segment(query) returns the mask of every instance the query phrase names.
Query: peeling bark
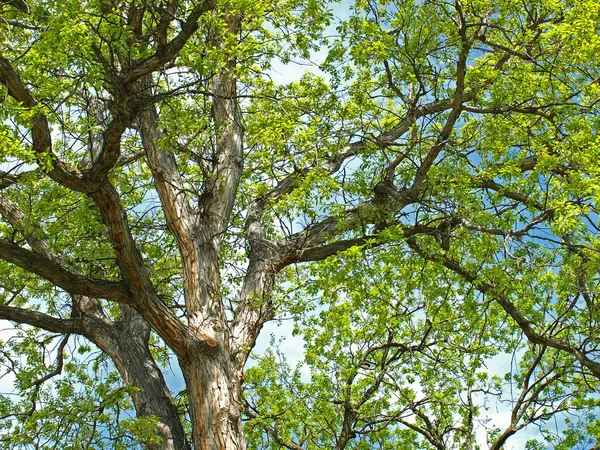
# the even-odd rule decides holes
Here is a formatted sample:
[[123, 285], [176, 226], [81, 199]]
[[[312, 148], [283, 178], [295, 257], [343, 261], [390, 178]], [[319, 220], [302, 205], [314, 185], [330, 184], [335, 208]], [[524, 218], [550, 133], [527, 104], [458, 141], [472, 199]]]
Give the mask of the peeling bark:
[[191, 413], [193, 440], [197, 448], [205, 450], [242, 450], [246, 448], [242, 424], [239, 384], [233, 382], [231, 365], [226, 349], [219, 347], [210, 347], [205, 343], [199, 343], [194, 353], [188, 359], [180, 361], [187, 387]]

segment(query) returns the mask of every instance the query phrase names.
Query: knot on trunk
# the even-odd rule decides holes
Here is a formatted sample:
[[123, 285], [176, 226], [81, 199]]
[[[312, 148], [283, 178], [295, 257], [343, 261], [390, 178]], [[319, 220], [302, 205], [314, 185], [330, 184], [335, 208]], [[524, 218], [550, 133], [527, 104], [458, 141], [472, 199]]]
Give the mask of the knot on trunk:
[[211, 347], [217, 347], [220, 341], [222, 341], [222, 337], [224, 326], [216, 319], [205, 319], [199, 316], [195, 316], [190, 319], [189, 324], [193, 334], [199, 339]]

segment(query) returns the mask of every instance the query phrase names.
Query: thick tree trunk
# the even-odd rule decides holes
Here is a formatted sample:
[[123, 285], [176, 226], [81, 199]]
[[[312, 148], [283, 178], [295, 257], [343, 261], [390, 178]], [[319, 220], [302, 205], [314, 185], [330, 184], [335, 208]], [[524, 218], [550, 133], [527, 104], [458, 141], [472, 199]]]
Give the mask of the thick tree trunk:
[[[241, 390], [242, 370], [231, 356], [231, 344], [230, 329], [221, 296], [220, 255], [222, 241], [229, 225], [243, 166], [243, 129], [236, 97], [236, 80], [224, 73], [215, 75], [212, 80], [212, 90], [215, 94], [212, 105], [212, 114], [215, 130], [215, 152], [212, 158], [212, 171], [206, 174], [204, 185], [205, 190], [198, 203], [199, 219], [194, 226], [188, 227], [192, 232], [178, 232], [178, 241], [182, 252], [185, 281], [184, 295], [188, 314], [189, 344], [183, 355], [178, 355], [186, 383], [192, 424], [192, 436], [195, 448], [205, 450], [246, 450], [242, 423]], [[234, 35], [239, 29], [240, 17], [227, 12], [225, 17], [230, 33]], [[226, 48], [221, 36], [215, 36], [215, 44]], [[235, 61], [231, 60], [229, 66], [235, 68]]]
[[230, 355], [230, 333], [220, 293], [221, 285], [218, 247], [221, 228], [207, 224], [199, 230], [197, 235], [201, 241], [197, 248], [197, 258], [186, 279], [186, 301], [189, 311], [194, 311], [189, 320], [189, 344], [184, 354], [178, 357], [186, 382], [192, 427], [192, 436], [195, 448], [205, 450], [245, 450], [245, 441], [242, 427], [239, 377], [242, 371], [236, 369]]
[[204, 450], [242, 450], [246, 448], [242, 424], [242, 415], [239, 389], [235, 388], [241, 384], [234, 381], [236, 371], [232, 369], [230, 361], [226, 351], [220, 347], [211, 347], [204, 343], [199, 343], [194, 353], [190, 355], [189, 359], [181, 362], [183, 372], [187, 387], [193, 433], [193, 440], [196, 448]]

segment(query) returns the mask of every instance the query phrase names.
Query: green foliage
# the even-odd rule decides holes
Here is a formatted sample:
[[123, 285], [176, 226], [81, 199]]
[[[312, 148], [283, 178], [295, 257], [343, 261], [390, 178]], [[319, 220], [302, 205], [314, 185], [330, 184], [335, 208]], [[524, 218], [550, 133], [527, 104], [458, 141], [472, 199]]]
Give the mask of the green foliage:
[[[281, 343], [274, 339], [267, 350], [257, 350], [245, 373], [244, 417], [249, 449], [333, 448], [347, 438], [343, 448], [470, 449], [487, 444], [496, 448], [536, 428], [536, 437], [523, 444], [528, 449], [574, 449], [599, 445], [598, 365], [600, 240], [598, 234], [600, 134], [599, 101], [600, 6], [597, 0], [340, 1], [286, 0], [219, 2], [217, 9], [201, 15], [187, 44], [148, 75], [152, 89], [122, 80], [156, 57], [186, 28], [185, 19], [200, 2], [123, 2], [66, 0], [31, 2], [29, 14], [0, 2], [0, 51], [36, 101], [18, 102], [2, 68], [0, 123], [0, 196], [4, 218], [0, 223], [0, 241], [48, 258], [79, 277], [115, 282], [123, 280], [121, 249], [92, 196], [49, 177], [60, 161], [79, 182], [91, 173], [83, 161], [94, 141], [110, 137], [109, 127], [125, 121], [114, 150], [115, 162], [101, 182], [114, 188], [155, 294], [185, 324], [183, 254], [155, 184], [162, 172], [153, 167], [141, 136], [139, 116], [149, 104], [156, 108], [157, 145], [176, 162], [183, 188], [178, 194], [197, 210], [194, 221], [202, 221], [219, 157], [218, 143], [233, 122], [242, 126], [244, 155], [231, 218], [220, 234], [215, 293], [230, 320], [245, 306], [253, 312], [274, 311], [265, 320], [286, 320], [305, 352], [297, 364], [288, 362]], [[0, 447], [5, 448], [137, 448], [161, 444], [155, 416], [134, 417], [132, 396], [138, 388], [123, 381], [108, 358], [85, 338], [68, 336], [71, 353], [58, 351], [63, 336], [18, 323], [14, 336], [1, 345], [2, 374], [14, 380], [14, 394], [0, 396]], [[59, 321], [79, 318], [75, 300], [25, 263], [9, 264], [0, 253], [0, 311], [17, 308], [49, 315]], [[281, 254], [269, 262], [276, 290], [239, 301], [249, 261], [255, 248]], [[215, 120], [215, 80], [225, 75], [237, 82], [236, 109], [225, 125]], [[154, 329], [148, 341], [155, 359], [166, 369], [172, 354]], [[128, 310], [114, 301], [101, 300], [102, 320], [114, 325]], [[312, 69], [280, 84], [274, 74], [311, 61]], [[52, 148], [38, 149], [40, 117], [47, 118]], [[190, 433], [189, 398], [183, 394], [178, 405], [185, 432]], [[260, 239], [256, 238], [247, 222], [253, 209], [259, 210]], [[42, 381], [56, 366], [64, 354], [59, 373]], [[242, 24], [231, 33], [230, 18], [236, 16]], [[7, 212], [14, 203], [22, 215], [16, 219]]]
[[3, 375], [15, 374], [15, 392], [10, 396], [2, 395], [2, 418], [0, 445], [4, 448], [34, 448], [47, 449], [56, 448], [59, 443], [66, 449], [119, 449], [142, 448], [142, 444], [161, 439], [155, 435], [154, 421], [150, 418], [132, 418], [129, 393], [138, 388], [125, 386], [106, 358], [96, 348], [82, 347], [80, 341], [72, 339], [66, 349], [78, 348], [78, 354], [64, 355], [62, 374], [42, 384], [37, 382], [54, 369], [56, 361], [49, 365], [47, 361], [56, 355], [57, 347], [56, 337], [30, 329], [18, 331], [10, 341], [2, 343], [2, 352], [0, 359]]

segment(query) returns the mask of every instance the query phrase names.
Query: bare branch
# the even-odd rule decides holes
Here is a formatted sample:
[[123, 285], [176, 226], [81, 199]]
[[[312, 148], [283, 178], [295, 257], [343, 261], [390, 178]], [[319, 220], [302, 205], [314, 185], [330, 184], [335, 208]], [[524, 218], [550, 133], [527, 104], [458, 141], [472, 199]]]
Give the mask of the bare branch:
[[476, 185], [482, 188], [489, 189], [501, 193], [504, 197], [509, 198], [523, 204], [528, 206], [532, 206], [539, 210], [544, 210], [544, 205], [541, 203], [529, 198], [528, 196], [517, 192], [511, 191], [507, 189], [502, 185], [493, 180], [489, 179], [484, 179], [478, 180], [474, 180]]
[[35, 386], [40, 387], [42, 384], [55, 376], [60, 375], [62, 371], [64, 363], [64, 355], [63, 353], [66, 346], [70, 337], [70, 334], [66, 334], [63, 338], [57, 350], [57, 359], [55, 369], [43, 376], [33, 381], [32, 384]]
[[494, 235], [509, 237], [518, 237], [526, 235], [532, 229], [537, 225], [544, 222], [553, 216], [554, 212], [554, 209], [547, 209], [533, 219], [524, 227], [518, 230], [504, 230], [496, 228], [485, 227], [473, 224], [464, 218], [457, 219], [462, 226], [468, 229]]

